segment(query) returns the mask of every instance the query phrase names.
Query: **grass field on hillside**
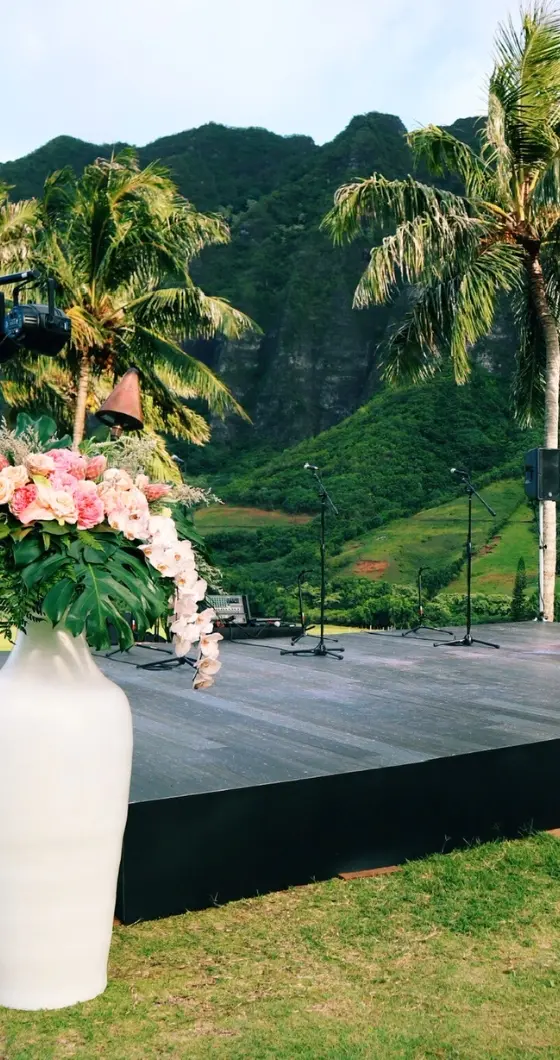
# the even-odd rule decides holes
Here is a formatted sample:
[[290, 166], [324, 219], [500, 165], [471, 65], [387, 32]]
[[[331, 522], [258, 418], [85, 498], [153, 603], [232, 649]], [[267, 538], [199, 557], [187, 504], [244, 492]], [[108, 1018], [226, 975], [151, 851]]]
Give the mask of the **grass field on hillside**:
[[[531, 510], [523, 501], [510, 520], [494, 539], [488, 543], [488, 550], [484, 549], [473, 557], [473, 591], [484, 593], [502, 593], [510, 595], [513, 590], [517, 565], [520, 558], [524, 559], [527, 576], [527, 587], [529, 591], [538, 587], [538, 536], [533, 532], [534, 520]], [[463, 592], [466, 588], [466, 574], [464, 569], [458, 578], [448, 586], [448, 592]]]
[[250, 507], [242, 507], [218, 504], [197, 510], [195, 517], [195, 522], [203, 534], [211, 533], [244, 530], [254, 530], [269, 526], [275, 526], [305, 524], [311, 520], [312, 516], [304, 514], [291, 514], [276, 510], [268, 510]]
[[[336, 879], [178, 917], [116, 929], [113, 943], [109, 987], [101, 998], [65, 1011], [36, 1013], [0, 1011], [0, 1055], [8, 1060], [162, 1060], [370, 1060], [556, 1060], [560, 1054], [560, 841], [546, 834], [518, 841], [482, 846], [409, 864], [395, 874], [346, 882]], [[79, 923], [68, 923], [67, 930], [80, 931]]]
[[[356, 574], [374, 579], [383, 579], [395, 583], [414, 583], [419, 566], [432, 566], [436, 569], [459, 558], [464, 552], [466, 533], [467, 507], [466, 497], [462, 496], [437, 508], [424, 510], [406, 519], [397, 520], [346, 545], [340, 556], [333, 561], [331, 569], [342, 575]], [[491, 484], [483, 492], [484, 497], [497, 514], [495, 521], [475, 499], [473, 540], [476, 548], [484, 545], [492, 536], [494, 527], [500, 522], [512, 516], [523, 502], [523, 491], [518, 481], [509, 479]]]

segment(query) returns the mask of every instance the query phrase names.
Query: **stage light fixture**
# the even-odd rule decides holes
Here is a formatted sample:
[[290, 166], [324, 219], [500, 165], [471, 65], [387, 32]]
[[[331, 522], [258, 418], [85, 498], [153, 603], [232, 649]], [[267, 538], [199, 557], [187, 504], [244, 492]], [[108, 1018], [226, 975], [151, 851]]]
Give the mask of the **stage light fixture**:
[[5, 295], [0, 292], [0, 363], [6, 362], [24, 349], [49, 356], [56, 356], [71, 339], [71, 319], [55, 306], [55, 282], [51, 277], [47, 281], [48, 300], [47, 305], [32, 303], [20, 304], [19, 297], [21, 290], [30, 283], [38, 281], [41, 275], [35, 270], [27, 270], [23, 272], [0, 276], [0, 285], [14, 284], [12, 308], [6, 313]]

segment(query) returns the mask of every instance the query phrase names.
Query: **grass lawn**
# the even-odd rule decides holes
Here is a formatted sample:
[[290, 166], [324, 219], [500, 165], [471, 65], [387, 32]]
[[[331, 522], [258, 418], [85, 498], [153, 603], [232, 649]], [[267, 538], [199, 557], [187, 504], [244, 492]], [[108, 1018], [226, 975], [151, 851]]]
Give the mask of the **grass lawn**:
[[[560, 1050], [560, 841], [546, 834], [519, 841], [479, 847], [410, 864], [394, 875], [345, 882], [334, 880], [166, 920], [115, 930], [109, 990], [99, 999], [73, 1009], [43, 1014], [0, 1011], [0, 1055], [8, 1060], [58, 1060], [65, 1057], [134, 1060], [223, 1058], [229, 1060], [378, 1060], [439, 1060], [558, 1059]], [[68, 921], [67, 930], [79, 931], [79, 925]]]
[[197, 510], [195, 516], [195, 523], [205, 535], [217, 532], [258, 529], [268, 526], [294, 525], [308, 523], [311, 519], [312, 515], [300, 514], [295, 515], [275, 510], [267, 510], [249, 507], [241, 507], [218, 504]]
[[[538, 536], [533, 532], [534, 518], [526, 502], [522, 502], [508, 523], [488, 545], [488, 550], [484, 549], [473, 557], [473, 591], [487, 593], [504, 593], [510, 595], [513, 590], [517, 565], [520, 558], [524, 558], [526, 569], [528, 590], [536, 589], [538, 582]], [[466, 572], [463, 570], [458, 578], [448, 586], [448, 592], [464, 592], [466, 588]]]
[[[331, 564], [331, 569], [340, 575], [352, 574], [399, 583], [414, 583], [419, 566], [443, 566], [460, 557], [465, 549], [467, 509], [466, 499], [462, 496], [442, 506], [424, 510], [412, 517], [397, 520], [346, 545], [340, 555]], [[504, 480], [492, 484], [483, 490], [483, 496], [496, 511], [498, 520], [509, 517], [518, 509], [523, 497], [522, 488], [517, 480]], [[477, 548], [489, 541], [496, 522], [479, 503], [475, 502], [473, 539]]]

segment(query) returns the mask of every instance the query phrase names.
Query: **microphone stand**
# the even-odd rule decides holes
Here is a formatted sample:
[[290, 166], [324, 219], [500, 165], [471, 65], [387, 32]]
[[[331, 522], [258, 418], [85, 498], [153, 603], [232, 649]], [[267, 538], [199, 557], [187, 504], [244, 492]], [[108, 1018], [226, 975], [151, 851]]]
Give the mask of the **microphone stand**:
[[418, 604], [418, 609], [419, 623], [413, 627], [403, 632], [401, 636], [405, 637], [414, 634], [421, 630], [426, 630], [443, 633], [453, 637], [451, 631], [427, 625], [423, 622], [424, 614], [422, 587], [422, 572], [432, 569], [426, 566], [419, 568], [417, 574]]
[[333, 514], [338, 515], [338, 510], [329, 495], [321, 479], [317, 468], [312, 468], [314, 477], [319, 485], [319, 496], [321, 503], [320, 534], [321, 587], [320, 610], [320, 635], [318, 644], [314, 648], [308, 649], [283, 649], [281, 655], [311, 655], [324, 657], [331, 656], [341, 662], [344, 648], [333, 649], [326, 646], [324, 633], [325, 621], [326, 575], [326, 550], [325, 546], [326, 524], [326, 509], [328, 505]]
[[476, 496], [492, 517], [496, 517], [496, 513], [487, 503], [474, 487], [471, 481], [469, 472], [463, 471], [461, 475], [468, 499], [468, 523], [466, 549], [467, 567], [466, 633], [464, 637], [447, 642], [443, 641], [435, 642], [434, 646], [470, 646], [478, 644], [499, 650], [499, 645], [472, 637], [472, 601], [471, 597], [472, 575], [472, 557], [473, 553], [472, 540], [472, 510], [473, 496]]
[[316, 627], [312, 624], [306, 626], [303, 602], [302, 587], [304, 578], [308, 571], [303, 570], [298, 573], [298, 593], [299, 601], [300, 633], [292, 638], [291, 642], [292, 647], [308, 634], [309, 631]]

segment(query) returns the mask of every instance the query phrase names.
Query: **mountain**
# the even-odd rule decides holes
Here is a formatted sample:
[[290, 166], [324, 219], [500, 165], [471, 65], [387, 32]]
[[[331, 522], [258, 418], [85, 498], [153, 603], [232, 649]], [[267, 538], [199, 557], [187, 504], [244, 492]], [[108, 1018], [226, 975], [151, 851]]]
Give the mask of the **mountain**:
[[[282, 137], [260, 128], [238, 129], [212, 124], [158, 140], [138, 149], [142, 164], [158, 160], [170, 167], [182, 192], [202, 210], [223, 212], [232, 228], [232, 245], [208, 250], [196, 267], [196, 279], [211, 293], [225, 296], [254, 318], [263, 334], [235, 344], [219, 341], [191, 344], [194, 352], [223, 375], [254, 421], [251, 428], [231, 418], [225, 429], [227, 441], [239, 444], [284, 444], [317, 434], [350, 414], [379, 389], [375, 353], [392, 319], [400, 312], [400, 303], [359, 313], [351, 310], [352, 295], [367, 253], [367, 243], [334, 250], [318, 225], [340, 183], [378, 171], [391, 178], [403, 177], [414, 168], [401, 120], [392, 115], [371, 113], [355, 117], [333, 141], [318, 147], [308, 136]], [[110, 154], [114, 147], [86, 143], [63, 135], [22, 159], [0, 165], [0, 180], [12, 185], [14, 198], [39, 194], [45, 178], [53, 169], [69, 166], [79, 171], [97, 156]], [[476, 139], [476, 119], [463, 119], [451, 128], [467, 142]], [[499, 363], [508, 344], [500, 342], [489, 361]], [[216, 438], [224, 437], [224, 430], [217, 425]]]
[[[476, 544], [480, 547], [496, 537], [522, 505], [531, 521], [521, 483], [524, 451], [538, 443], [538, 432], [523, 431], [512, 420], [506, 386], [483, 367], [475, 367], [469, 384], [459, 387], [446, 375], [418, 387], [381, 391], [342, 422], [312, 438], [265, 458], [263, 453], [249, 453], [236, 464], [213, 467], [212, 484], [227, 506], [201, 516], [201, 525], [215, 551], [215, 559], [224, 572], [227, 591], [245, 591], [264, 612], [273, 609], [275, 594], [287, 592], [293, 614], [297, 571], [310, 570], [312, 584], [317, 576], [317, 519], [305, 520], [305, 515], [318, 512], [317, 485], [304, 463], [318, 464], [339, 514], [329, 513], [327, 546], [330, 576], [337, 590], [348, 578], [413, 585], [417, 566], [429, 565], [426, 583], [432, 591], [442, 590], [457, 579], [464, 556], [466, 507], [463, 489], [450, 473], [450, 466], [468, 467], [496, 510], [496, 518], [489, 519], [481, 504], [475, 512]], [[523, 553], [517, 553], [518, 537], [516, 532], [502, 569], [504, 588], [512, 585], [518, 559], [522, 554], [528, 569], [536, 563], [537, 545], [527, 530]]]

